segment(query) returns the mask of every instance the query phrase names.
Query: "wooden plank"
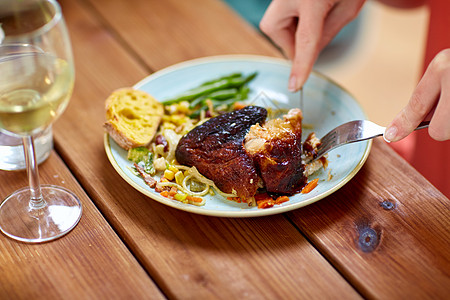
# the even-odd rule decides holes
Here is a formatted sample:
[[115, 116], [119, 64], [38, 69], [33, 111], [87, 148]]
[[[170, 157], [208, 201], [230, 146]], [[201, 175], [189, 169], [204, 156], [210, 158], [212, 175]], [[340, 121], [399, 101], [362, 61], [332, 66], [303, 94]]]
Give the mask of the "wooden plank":
[[[292, 214], [294, 220], [326, 257], [330, 259], [363, 295], [370, 297], [399, 297], [421, 295], [443, 296], [449, 293], [448, 274], [449, 260], [448, 241], [449, 227], [442, 223], [448, 221], [448, 201], [427, 182], [384, 145], [377, 142], [374, 146], [372, 156], [362, 172], [372, 174], [372, 180], [364, 180], [364, 175], [360, 175], [342, 190], [329, 198], [343, 206], [338, 212], [344, 209], [349, 199], [361, 206], [361, 210], [353, 209], [347, 218], [342, 217], [347, 210], [338, 215], [332, 214], [337, 210], [332, 206], [326, 206], [321, 210], [301, 209]], [[167, 1], [163, 4], [153, 2], [148, 6], [138, 1], [132, 1], [125, 5], [112, 1], [95, 1], [94, 5], [118, 35], [130, 45], [135, 53], [153, 69], [158, 69], [179, 61], [200, 56], [227, 53], [250, 53], [280, 56], [271, 47], [267, 48], [268, 43], [234, 16], [223, 13], [223, 3], [207, 1], [190, 1], [184, 5], [174, 1]], [[377, 235], [381, 229], [381, 240], [375, 250], [368, 254], [361, 249], [355, 241], [374, 231]], [[393, 210], [385, 211], [379, 203], [384, 203], [389, 207], [390, 200], [402, 207], [413, 205], [414, 209], [407, 216], [397, 207]], [[430, 231], [422, 220], [432, 219], [433, 229], [440, 233], [438, 237], [430, 235]], [[223, 30], [229, 23], [236, 27], [229, 31], [234, 33], [222, 36]], [[132, 20], [116, 21], [124, 11], [128, 16], [132, 16]], [[394, 266], [390, 267], [387, 275], [383, 273], [387, 261], [391, 261]], [[147, 39], [142, 39], [151, 29], [159, 31]], [[173, 38], [181, 42], [179, 47], [171, 47]], [[205, 40], [209, 41], [208, 46], [197, 49]], [[334, 232], [320, 230], [330, 228], [330, 223], [334, 225]], [[191, 9], [186, 5], [201, 6], [201, 10]], [[164, 18], [165, 14], [172, 16], [170, 23]], [[405, 250], [401, 247], [414, 248], [405, 254]], [[385, 247], [389, 248], [379, 254], [373, 255]], [[319, 203], [311, 207], [321, 207], [326, 204]], [[390, 217], [394, 212], [398, 212], [395, 219]], [[208, 30], [198, 30], [206, 26]], [[426, 245], [433, 244], [434, 248]], [[331, 217], [324, 217], [331, 213]], [[385, 151], [389, 153], [386, 158]]]
[[[56, 154], [52, 153], [47, 161], [40, 165], [41, 184], [53, 184], [65, 187], [77, 194], [83, 204], [83, 215], [78, 225], [68, 234], [57, 240], [42, 244], [30, 244], [20, 243], [0, 234], [0, 273], [2, 277], [0, 281], [0, 299], [78, 299], [109, 298], [113, 299], [122, 298], [152, 298], [159, 299], [163, 298], [161, 293], [146, 273], [105, 220]], [[7, 195], [27, 184], [27, 177], [25, 171], [12, 172], [0, 171], [0, 196], [3, 200]]]
[[[240, 297], [263, 298], [316, 297], [332, 297], [337, 289], [346, 298], [359, 298], [358, 294], [283, 216], [251, 219], [234, 219], [207, 217], [187, 213], [164, 206], [140, 194], [119, 177], [107, 160], [103, 147], [104, 100], [112, 90], [129, 85], [145, 76], [148, 65], [138, 66], [144, 60], [137, 59], [127, 46], [121, 47], [123, 40], [108, 26], [125, 15], [134, 21], [137, 12], [150, 7], [160, 7], [149, 18], [164, 18], [166, 23], [173, 19], [168, 13], [174, 9], [174, 2], [168, 6], [156, 6], [162, 1], [142, 1], [140, 6], [130, 2], [133, 11], [129, 13], [127, 6], [118, 6], [118, 10], [113, 13], [99, 4], [108, 6], [110, 2], [65, 1], [63, 7], [72, 38], [76, 58], [77, 78], [75, 93], [70, 106], [55, 128], [56, 141], [58, 150], [102, 212], [167, 296], [178, 298], [233, 298]], [[190, 58], [185, 52], [169, 53], [163, 48], [149, 52], [155, 61], [163, 65]], [[227, 49], [225, 44], [209, 41], [205, 48], [207, 53], [233, 51], [234, 45]], [[185, 30], [196, 32], [205, 22], [200, 13]], [[222, 13], [218, 15], [218, 22], [223, 25], [229, 22], [227, 18], [235, 16], [224, 8]], [[145, 39], [156, 39], [155, 30], [147, 27]], [[217, 5], [215, 1], [205, 1], [203, 9]], [[99, 11], [108, 22], [98, 22]], [[249, 38], [259, 39], [259, 35], [253, 34]], [[98, 11], [92, 10], [92, 5], [98, 5]], [[144, 36], [134, 42], [143, 41]], [[122, 1], [110, 1], [118, 4]], [[217, 36], [211, 39], [222, 39]]]
[[450, 201], [445, 197], [410, 166], [403, 161], [392, 149], [380, 140], [376, 140], [371, 154], [365, 166], [352, 182], [334, 194], [317, 203], [293, 212], [288, 215], [318, 248], [362, 294], [366, 298], [393, 299], [446, 299], [450, 294]]
[[153, 70], [158, 70], [178, 62], [205, 56], [228, 54], [257, 54], [281, 57], [281, 53], [261, 35], [256, 33], [254, 28], [229, 9], [224, 1], [210, 0], [194, 0], [184, 1], [170, 0], [160, 1], [156, 0], [144, 1], [139, 0], [119, 1], [100, 0], [96, 1], [89, 0], [106, 23], [128, 47]]

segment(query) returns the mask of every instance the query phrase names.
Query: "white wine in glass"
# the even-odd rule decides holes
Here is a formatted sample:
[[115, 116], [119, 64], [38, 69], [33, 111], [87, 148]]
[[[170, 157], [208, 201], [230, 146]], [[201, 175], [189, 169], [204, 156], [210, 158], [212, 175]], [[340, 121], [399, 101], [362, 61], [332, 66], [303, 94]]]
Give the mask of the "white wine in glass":
[[11, 238], [25, 242], [36, 243], [50, 241], [60, 237], [74, 228], [81, 218], [82, 208], [78, 197], [65, 188], [52, 185], [40, 185], [33, 138], [46, 129], [59, 117], [65, 109], [71, 96], [74, 84], [74, 69], [70, 41], [60, 7], [55, 0], [2, 0], [0, 7], [0, 22], [1, 26], [0, 55], [0, 130], [16, 136], [22, 137], [28, 176], [29, 186], [14, 192], [0, 204], [0, 230]]

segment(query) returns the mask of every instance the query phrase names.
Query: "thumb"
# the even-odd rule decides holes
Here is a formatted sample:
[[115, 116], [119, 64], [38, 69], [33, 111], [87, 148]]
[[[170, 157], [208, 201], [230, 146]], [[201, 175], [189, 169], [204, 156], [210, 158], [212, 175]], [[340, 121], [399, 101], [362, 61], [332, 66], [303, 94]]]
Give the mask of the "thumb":
[[388, 142], [393, 142], [401, 140], [411, 133], [419, 124], [422, 121], [430, 114], [435, 107], [439, 97], [441, 89], [439, 75], [431, 63], [414, 91], [408, 103], [393, 120], [388, 127], [387, 127], [383, 137]]

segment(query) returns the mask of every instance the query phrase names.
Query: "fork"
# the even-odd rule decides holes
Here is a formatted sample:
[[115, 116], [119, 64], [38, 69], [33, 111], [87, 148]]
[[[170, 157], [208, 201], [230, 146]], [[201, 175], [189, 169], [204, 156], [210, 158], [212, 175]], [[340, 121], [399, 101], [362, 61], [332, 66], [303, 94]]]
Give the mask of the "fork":
[[[367, 120], [355, 120], [343, 124], [335, 128], [320, 139], [321, 143], [317, 149], [317, 155], [308, 162], [318, 159], [330, 151], [336, 148], [350, 143], [362, 141], [382, 136], [386, 128]], [[429, 121], [423, 121], [419, 125], [415, 130], [426, 128], [429, 126]]]

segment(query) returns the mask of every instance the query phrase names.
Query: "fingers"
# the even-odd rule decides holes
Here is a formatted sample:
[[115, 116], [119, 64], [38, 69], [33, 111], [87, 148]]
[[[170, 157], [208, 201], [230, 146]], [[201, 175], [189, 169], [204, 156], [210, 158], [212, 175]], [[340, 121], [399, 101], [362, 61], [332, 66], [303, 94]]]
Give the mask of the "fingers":
[[260, 24], [261, 30], [275, 43], [280, 46], [288, 58], [293, 60], [291, 72], [288, 87], [292, 91], [296, 91], [300, 89], [307, 79], [320, 52], [342, 28], [355, 17], [361, 8], [365, 0], [323, 0], [319, 1], [315, 0], [273, 0], [269, 6]]
[[312, 0], [295, 0], [287, 1], [273, 0], [266, 11], [260, 23], [260, 29], [275, 43], [280, 46], [288, 58], [293, 60], [293, 65], [288, 86], [289, 90], [294, 91], [299, 90], [306, 80], [320, 51], [319, 46], [321, 43], [322, 32], [324, 21], [328, 13], [332, 8], [337, 0], [326, 0], [322, 1]]
[[441, 79], [441, 86], [442, 86], [439, 100], [434, 113], [431, 120], [430, 126], [428, 131], [430, 136], [437, 141], [441, 141], [450, 140], [450, 73], [448, 69], [447, 71]]
[[261, 31], [267, 35], [270, 39], [282, 49], [286, 56], [291, 60], [294, 56], [295, 32], [297, 27], [298, 17], [297, 8], [293, 5], [288, 5], [296, 1], [287, 1], [287, 2], [275, 0], [271, 2], [259, 24]]
[[450, 139], [450, 48], [441, 52], [433, 59], [412, 95], [410, 100], [406, 106], [394, 119], [388, 127], [384, 135], [385, 140], [392, 142], [400, 140], [409, 135], [428, 114], [432, 111], [429, 133], [432, 138], [439, 141]]
[[336, 35], [343, 27], [356, 17], [366, 0], [336, 1], [316, 1], [310, 2], [302, 8], [295, 40], [295, 54], [290, 79], [289, 89], [292, 91], [298, 91], [304, 84], [312, 70], [315, 62], [320, 52]]
[[320, 50], [319, 47], [321, 44], [324, 22], [328, 13], [332, 8], [334, 4], [334, 1], [307, 1], [302, 8], [299, 17], [299, 23], [295, 35], [295, 48], [288, 88], [291, 91], [297, 91], [302, 87], [310, 73], [316, 60]]

